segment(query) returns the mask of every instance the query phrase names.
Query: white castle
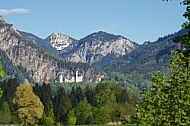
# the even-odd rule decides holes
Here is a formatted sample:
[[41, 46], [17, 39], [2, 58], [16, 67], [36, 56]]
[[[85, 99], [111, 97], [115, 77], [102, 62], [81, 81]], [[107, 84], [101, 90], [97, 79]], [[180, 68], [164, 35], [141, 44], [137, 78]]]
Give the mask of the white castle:
[[73, 76], [69, 79], [65, 78], [64, 79], [62, 74], [61, 73], [59, 77], [59, 81], [60, 83], [65, 82], [70, 82], [68, 83], [75, 82], [82, 82], [83, 80], [83, 76], [78, 74], [78, 71], [76, 71], [75, 76]]

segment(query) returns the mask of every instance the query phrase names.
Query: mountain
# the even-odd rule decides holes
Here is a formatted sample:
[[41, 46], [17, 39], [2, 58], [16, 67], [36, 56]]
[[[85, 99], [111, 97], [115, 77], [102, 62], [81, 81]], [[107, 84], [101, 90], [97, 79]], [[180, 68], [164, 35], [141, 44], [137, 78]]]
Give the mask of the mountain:
[[[42, 82], [48, 83], [56, 81], [70, 80], [70, 78], [76, 77], [75, 80], [71, 80], [71, 81], [75, 81], [79, 79], [79, 76], [80, 80], [89, 82], [90, 81], [96, 82], [100, 80], [103, 76], [103, 74], [98, 70], [87, 64], [79, 63], [75, 63], [69, 62], [51, 52], [48, 51], [43, 48], [40, 45], [35, 36], [22, 32], [22, 33], [16, 30], [12, 24], [8, 24], [2, 19], [4, 18], [0, 16], [0, 52], [1, 56], [3, 59], [3, 69], [4, 67], [6, 74], [7, 72], [7, 77], [18, 77], [19, 81], [23, 82], [25, 78], [26, 79], [34, 84], [35, 83], [44, 83]], [[42, 41], [42, 45], [44, 44], [48, 44]], [[32, 37], [27, 38], [28, 35]], [[41, 38], [37, 39], [41, 41]]]
[[[107, 61], [105, 60], [104, 59], [109, 59], [105, 57], [103, 60], [99, 62], [99, 64], [104, 65], [105, 63], [105, 61], [108, 66], [114, 66], [114, 64], [117, 64], [118, 67], [110, 67], [113, 69], [106, 70], [106, 66], [99, 66], [99, 68], [104, 70], [108, 72], [117, 71], [124, 73], [126, 73], [130, 72], [135, 69], [136, 71], [139, 67], [142, 68], [148, 69], [151, 67], [156, 71], [161, 70], [161, 66], [162, 67], [168, 66], [171, 59], [172, 53], [172, 51], [176, 50], [178, 47], [178, 45], [174, 43], [173, 44], [173, 39], [177, 36], [179, 36], [185, 33], [185, 31], [183, 30], [179, 30], [181, 31], [169, 35], [163, 36], [165, 37], [160, 37], [157, 41], [153, 42], [146, 42], [131, 52], [125, 55], [119, 57], [115, 60], [111, 60], [113, 59]], [[140, 73], [140, 68], [139, 71]]]
[[101, 59], [110, 54], [114, 54], [116, 57], [124, 55], [129, 53], [135, 49], [139, 46], [138, 44], [131, 41], [119, 35], [115, 35], [111, 34], [101, 31], [98, 31], [100, 32], [90, 34], [84, 38], [80, 39], [79, 41], [69, 45], [62, 54], [62, 57], [66, 58], [68, 61], [77, 62], [90, 63], [94, 63], [101, 60]]
[[[154, 42], [145, 42], [144, 44], [140, 45], [135, 49], [129, 53], [126, 54], [121, 56], [117, 57], [114, 55], [108, 55], [101, 60], [92, 64], [94, 66], [104, 71], [110, 75], [113, 73], [119, 73], [124, 75], [121, 76], [124, 76], [122, 80], [124, 83], [124, 81], [137, 87], [141, 90], [149, 85], [153, 74], [155, 73], [153, 72], [159, 71], [165, 76], [170, 73], [169, 72], [168, 68], [172, 56], [172, 52], [178, 48], [180, 48], [178, 44], [173, 43], [173, 39], [177, 36], [179, 36], [185, 34], [185, 30], [181, 30], [177, 32], [172, 34], [161, 37], [156, 41]], [[118, 76], [115, 76], [116, 74], [114, 75], [116, 80], [118, 79]]]
[[146, 42], [140, 45], [122, 36], [110, 34], [102, 31], [93, 33], [79, 40], [77, 40], [61, 33], [56, 32], [52, 34], [45, 39], [42, 39], [30, 33], [27, 33], [16, 30], [13, 25], [6, 23], [0, 15], [0, 56], [4, 59], [3, 66], [9, 77], [15, 76], [17, 78], [26, 78], [31, 82], [36, 82], [40, 83], [44, 82], [61, 81], [80, 81], [82, 76], [83, 81], [97, 82], [104, 78], [102, 71], [108, 75], [107, 79], [113, 79], [123, 86], [126, 86], [136, 91], [149, 86], [153, 73], [160, 70], [166, 77], [169, 72], [168, 68], [172, 55], [172, 51], [180, 47], [176, 44], [172, 43], [173, 39], [177, 36], [183, 35], [186, 31], [182, 30], [172, 34], [161, 37], [156, 41], [152, 42]]
[[54, 48], [59, 51], [62, 51], [68, 46], [72, 43], [76, 42], [77, 40], [74, 39], [68, 36], [58, 32], [55, 32], [53, 33], [44, 40]]
[[30, 33], [25, 33], [27, 32], [17, 30], [22, 37], [26, 40], [33, 43], [38, 46], [42, 49], [44, 49], [48, 51], [50, 51], [56, 54], [59, 52], [54, 48], [52, 47], [51, 43], [45, 41], [44, 39], [40, 38], [39, 37], [34, 35]]

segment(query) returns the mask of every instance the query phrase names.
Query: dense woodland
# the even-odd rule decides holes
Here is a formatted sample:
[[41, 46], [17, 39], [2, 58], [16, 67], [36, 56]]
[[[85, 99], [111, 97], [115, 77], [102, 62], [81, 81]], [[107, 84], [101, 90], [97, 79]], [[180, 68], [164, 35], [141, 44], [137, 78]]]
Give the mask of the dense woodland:
[[[50, 84], [36, 85], [32, 87], [32, 92], [37, 96], [38, 96], [44, 107], [43, 110], [43, 114], [42, 118], [33, 122], [28, 121], [29, 124], [35, 123], [43, 125], [62, 124], [106, 124], [110, 122], [117, 122], [130, 123], [132, 118], [135, 114], [135, 106], [139, 99], [131, 94], [131, 92], [124, 88], [121, 88], [115, 85], [114, 82], [107, 82], [103, 83], [97, 84], [95, 88], [91, 88], [87, 85], [84, 90], [79, 86], [74, 86], [71, 90], [67, 90], [64, 86], [59, 86], [55, 87], [53, 92]], [[0, 106], [1, 110], [0, 119], [0, 124], [20, 124], [22, 121], [18, 115], [18, 111], [20, 107], [16, 104], [13, 103], [17, 91], [20, 84], [15, 79], [11, 79], [0, 83], [0, 86], [3, 91], [3, 94], [0, 100]], [[29, 113], [32, 111], [26, 110], [30, 108], [23, 108], [26, 109], [23, 113], [27, 113], [27, 118], [31, 118]], [[26, 96], [22, 95], [24, 101], [28, 100]], [[24, 94], [26, 89], [21, 91]], [[28, 97], [32, 100], [32, 95]], [[29, 91], [26, 92], [29, 96]], [[37, 105], [37, 101], [33, 101], [36, 103]]]

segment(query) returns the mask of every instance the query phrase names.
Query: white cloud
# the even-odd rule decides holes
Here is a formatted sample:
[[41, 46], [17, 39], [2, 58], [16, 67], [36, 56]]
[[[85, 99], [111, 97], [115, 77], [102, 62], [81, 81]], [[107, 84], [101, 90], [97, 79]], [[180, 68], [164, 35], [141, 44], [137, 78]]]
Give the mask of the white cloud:
[[14, 9], [9, 9], [11, 10], [4, 9], [0, 9], [0, 15], [4, 15], [13, 14], [23, 14], [31, 12], [30, 11], [30, 10], [22, 8], [16, 8]]

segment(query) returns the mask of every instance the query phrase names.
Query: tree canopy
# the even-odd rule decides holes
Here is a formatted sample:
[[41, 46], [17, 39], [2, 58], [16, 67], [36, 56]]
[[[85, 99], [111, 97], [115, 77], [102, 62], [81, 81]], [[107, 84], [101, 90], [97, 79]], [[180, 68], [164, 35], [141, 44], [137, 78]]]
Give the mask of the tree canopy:
[[[0, 63], [0, 78], [1, 77], [5, 77], [6, 75], [1, 65]], [[3, 93], [2, 89], [0, 87], [0, 99]], [[2, 59], [0, 56], [0, 62], [1, 64]]]
[[143, 92], [144, 96], [141, 103], [138, 107], [137, 112], [137, 123], [143, 125], [158, 125], [162, 126], [169, 125], [175, 126], [184, 125], [190, 125], [190, 107], [189, 109], [190, 103], [190, 92], [189, 94], [190, 88], [190, 0], [185, 0], [181, 3], [186, 6], [186, 10], [184, 14], [183, 15], [187, 20], [186, 22], [182, 24], [182, 28], [187, 31], [184, 35], [176, 37], [173, 42], [180, 44], [180, 48], [175, 51], [174, 51], [172, 59], [170, 63], [170, 74], [168, 78], [164, 77], [163, 77], [158, 73], [153, 76], [152, 87], [150, 91], [147, 91]]
[[18, 116], [24, 125], [30, 124], [34, 124], [35, 123], [42, 117], [43, 113], [44, 106], [43, 105], [39, 98], [34, 93], [32, 87], [28, 84], [30, 83], [24, 82], [25, 83], [21, 85], [17, 87], [17, 88], [14, 99], [13, 98], [13, 103], [17, 105], [18, 108], [17, 113], [18, 111]]

